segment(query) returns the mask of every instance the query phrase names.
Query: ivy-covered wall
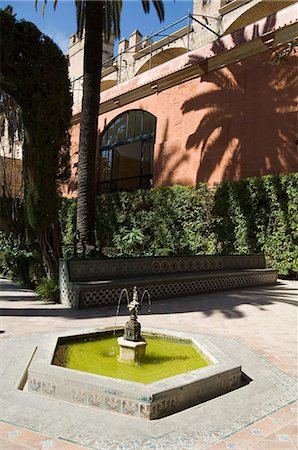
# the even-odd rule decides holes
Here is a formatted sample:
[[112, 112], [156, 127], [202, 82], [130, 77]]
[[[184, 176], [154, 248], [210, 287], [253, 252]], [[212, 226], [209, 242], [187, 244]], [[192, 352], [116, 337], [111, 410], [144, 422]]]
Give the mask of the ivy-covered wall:
[[[238, 182], [224, 182], [212, 190], [202, 183], [197, 188], [178, 186], [157, 188], [147, 191], [123, 192], [99, 196], [97, 200], [97, 247], [102, 254], [110, 257], [125, 256], [175, 255], [226, 254], [243, 254], [265, 252], [268, 265], [278, 269], [280, 275], [295, 277], [298, 269], [298, 173], [287, 175], [269, 176], [245, 179]], [[75, 230], [75, 200], [65, 199], [61, 210], [61, 217], [64, 239], [64, 255], [72, 255]]]

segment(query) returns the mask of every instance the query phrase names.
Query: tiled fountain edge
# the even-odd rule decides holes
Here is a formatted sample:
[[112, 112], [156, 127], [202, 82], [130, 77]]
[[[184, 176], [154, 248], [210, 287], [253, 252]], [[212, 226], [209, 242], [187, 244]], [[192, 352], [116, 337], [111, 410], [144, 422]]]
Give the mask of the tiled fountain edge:
[[[221, 350], [210, 343], [208, 339], [203, 339], [194, 334], [186, 333], [176, 333], [172, 331], [162, 330], [144, 329], [144, 333], [154, 333], [165, 336], [191, 340], [200, 352], [207, 355], [213, 361], [213, 365], [200, 369], [178, 375], [146, 385], [118, 379], [101, 376], [55, 366], [51, 364], [59, 336], [54, 336], [44, 345], [39, 347], [28, 369], [28, 386], [29, 392], [91, 407], [127, 414], [144, 419], [155, 419], [169, 415], [198, 404], [209, 399], [230, 391], [241, 386], [243, 379], [240, 365], [236, 363]], [[73, 333], [64, 333], [62, 337], [73, 336]]]

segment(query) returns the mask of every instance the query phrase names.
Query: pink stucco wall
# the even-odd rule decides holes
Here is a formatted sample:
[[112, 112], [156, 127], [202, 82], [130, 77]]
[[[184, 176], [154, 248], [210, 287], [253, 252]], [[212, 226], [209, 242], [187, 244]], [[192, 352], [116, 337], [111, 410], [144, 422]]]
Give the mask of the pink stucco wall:
[[[267, 51], [220, 69], [154, 94], [99, 116], [99, 133], [117, 116], [128, 109], [143, 109], [157, 116], [156, 139], [154, 153], [154, 185], [179, 184], [196, 185], [197, 182], [204, 181], [212, 185], [223, 180], [235, 180], [251, 176], [261, 176], [267, 174], [288, 173], [298, 171], [298, 155], [295, 142], [297, 138], [297, 120], [296, 97], [297, 65], [293, 54], [285, 64], [273, 65], [271, 61], [271, 52]], [[77, 156], [79, 125], [74, 125], [71, 131], [72, 137], [72, 160], [75, 165]], [[68, 195], [74, 193], [75, 183], [70, 186]], [[72, 170], [74, 181], [76, 168]]]

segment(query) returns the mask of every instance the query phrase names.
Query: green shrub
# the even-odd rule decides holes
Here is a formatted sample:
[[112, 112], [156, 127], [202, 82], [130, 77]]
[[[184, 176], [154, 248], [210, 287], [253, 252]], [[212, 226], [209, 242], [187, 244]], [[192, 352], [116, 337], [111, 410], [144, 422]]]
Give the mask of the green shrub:
[[53, 278], [49, 279], [45, 277], [44, 276], [39, 283], [36, 288], [36, 292], [39, 297], [43, 300], [47, 302], [54, 303], [58, 303], [59, 301], [59, 287], [58, 282], [57, 280]]
[[15, 237], [11, 232], [8, 236], [0, 230], [0, 273], [4, 276], [20, 282], [28, 287], [30, 284], [29, 270], [30, 264], [33, 260], [33, 255], [23, 244], [20, 238]]
[[217, 240], [224, 253], [234, 253], [239, 254], [264, 252], [269, 266], [277, 269], [280, 275], [295, 277], [298, 269], [298, 174], [287, 175], [265, 176], [261, 178], [251, 178], [237, 182], [226, 182], [219, 185], [215, 195], [213, 212], [215, 219], [215, 231]]
[[[214, 191], [201, 182], [197, 188], [182, 186], [165, 187], [101, 195], [97, 197], [97, 219], [96, 223], [97, 247], [99, 254], [112, 257], [219, 254], [244, 254], [264, 252], [269, 266], [277, 269], [280, 275], [295, 277], [298, 269], [298, 174], [289, 174], [246, 179], [236, 182], [222, 182]], [[64, 255], [73, 254], [75, 226], [75, 200], [64, 200], [61, 216], [64, 244]]]
[[37, 252], [34, 250], [29, 249], [21, 235], [16, 236], [11, 233], [7, 234], [0, 230], [0, 274], [5, 277], [9, 278], [20, 283], [25, 286], [30, 288], [34, 288], [38, 281], [45, 275], [42, 263]]
[[75, 243], [76, 221], [76, 200], [72, 199], [68, 199], [64, 198], [62, 202], [60, 212], [59, 214], [61, 230], [62, 240], [62, 253], [65, 258], [72, 256], [75, 252]]
[[132, 192], [121, 192], [97, 197], [97, 246], [101, 249], [111, 249], [113, 256], [137, 256], [172, 255], [211, 254], [216, 251], [216, 245], [215, 236], [212, 229], [212, 219], [211, 214], [213, 193], [203, 183], [199, 188], [195, 189], [191, 187], [178, 186], [157, 188], [145, 191], [140, 190]]
[[264, 183], [267, 195], [270, 211], [269, 220], [267, 226], [266, 233], [263, 237], [263, 246], [262, 250], [265, 252], [269, 265], [277, 268], [280, 275], [288, 276], [296, 276], [298, 272], [298, 204], [297, 198], [298, 194], [298, 174], [287, 177], [264, 177]]

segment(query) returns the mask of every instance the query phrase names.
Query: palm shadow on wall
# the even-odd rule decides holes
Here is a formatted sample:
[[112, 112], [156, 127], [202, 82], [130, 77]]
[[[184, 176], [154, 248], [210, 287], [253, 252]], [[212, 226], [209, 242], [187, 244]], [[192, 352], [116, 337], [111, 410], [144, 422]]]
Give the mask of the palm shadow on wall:
[[[161, 141], [157, 144], [158, 150], [154, 156], [155, 161], [154, 164], [154, 186], [181, 184], [189, 184], [189, 182], [185, 182], [185, 178], [181, 179], [181, 166], [188, 166], [191, 155], [188, 153], [180, 151], [180, 142], [175, 143], [170, 138], [171, 134], [170, 130], [169, 119], [167, 118], [164, 125]], [[185, 173], [183, 173], [182, 177], [185, 177]]]
[[[297, 80], [297, 70], [294, 62], [295, 58], [291, 55], [285, 64], [273, 65], [271, 61], [272, 55], [270, 51], [266, 51], [256, 56], [234, 63], [227, 67], [206, 74], [201, 77], [201, 83], [207, 83], [203, 88], [201, 93], [186, 100], [181, 108], [184, 115], [197, 112], [199, 122], [195, 131], [187, 139], [186, 147], [188, 151], [198, 150], [198, 157], [197, 182], [204, 181], [219, 181], [226, 179], [238, 179], [253, 175], [260, 176], [269, 173], [277, 173], [298, 170], [298, 162], [294, 143], [296, 139], [295, 120], [295, 102], [290, 93], [294, 91], [294, 87]], [[245, 28], [232, 34], [233, 43], [238, 44], [245, 42]], [[212, 51], [216, 54], [221, 53], [227, 50], [221, 39], [213, 43]], [[263, 34], [272, 30], [275, 23], [275, 15], [267, 19], [263, 30]], [[261, 33], [257, 24], [254, 28], [253, 37], [257, 38]], [[207, 63], [197, 58], [198, 65]], [[219, 176], [221, 180], [215, 180], [215, 171]], [[250, 73], [253, 69], [255, 77]]]

